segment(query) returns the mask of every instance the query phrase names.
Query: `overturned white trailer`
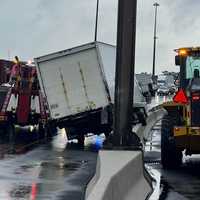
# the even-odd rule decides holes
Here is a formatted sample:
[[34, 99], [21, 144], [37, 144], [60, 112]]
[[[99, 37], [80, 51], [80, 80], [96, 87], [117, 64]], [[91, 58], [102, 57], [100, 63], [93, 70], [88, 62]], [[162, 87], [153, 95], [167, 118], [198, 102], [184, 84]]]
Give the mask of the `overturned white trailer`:
[[[35, 63], [37, 68], [38, 76], [41, 88], [45, 95], [47, 100], [50, 112], [50, 119], [55, 122], [60, 127], [67, 128], [68, 136], [77, 138], [80, 142], [84, 142], [84, 134], [89, 133], [87, 132], [98, 134], [104, 132], [107, 136], [112, 129], [112, 105], [114, 101], [115, 64], [116, 56], [116, 49], [114, 46], [98, 42], [87, 44], [36, 58], [35, 59]], [[144, 105], [145, 101], [138, 84], [135, 79], [134, 105]]]

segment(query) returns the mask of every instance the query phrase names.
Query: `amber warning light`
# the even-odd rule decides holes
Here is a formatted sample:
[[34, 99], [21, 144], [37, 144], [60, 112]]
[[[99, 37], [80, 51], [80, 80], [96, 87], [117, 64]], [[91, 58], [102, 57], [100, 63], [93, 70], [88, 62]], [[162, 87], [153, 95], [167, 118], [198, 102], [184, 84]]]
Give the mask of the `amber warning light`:
[[183, 89], [180, 89], [176, 94], [173, 99], [174, 102], [177, 103], [187, 104], [188, 102], [188, 98], [185, 93]]
[[180, 56], [186, 56], [187, 54], [187, 50], [185, 49], [180, 49], [178, 53]]

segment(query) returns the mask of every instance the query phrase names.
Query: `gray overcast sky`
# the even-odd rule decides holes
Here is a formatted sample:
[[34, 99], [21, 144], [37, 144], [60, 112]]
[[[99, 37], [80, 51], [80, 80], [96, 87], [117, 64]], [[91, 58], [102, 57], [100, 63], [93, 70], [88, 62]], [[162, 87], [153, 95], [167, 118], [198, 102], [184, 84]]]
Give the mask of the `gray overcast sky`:
[[[38, 56], [59, 50], [65, 49], [88, 42], [93, 41], [94, 35], [95, 12], [96, 6], [96, 0], [19, 0], [15, 1], [11, 0], [0, 0], [0, 22], [1, 26], [0, 41], [0, 58], [8, 58], [8, 51], [12, 57], [17, 55], [26, 60]], [[199, 15], [200, 5], [200, 0], [157, 0], [160, 4], [158, 12], [158, 31], [157, 60], [156, 65], [158, 73], [164, 70], [177, 70], [177, 67], [174, 67], [174, 54], [173, 49], [183, 46], [196, 46], [200, 45], [199, 39], [200, 27], [200, 19]], [[153, 6], [154, 0], [138, 0], [137, 35], [136, 60], [136, 72], [146, 71], [151, 72], [152, 68], [153, 22], [154, 24], [154, 10]], [[112, 44], [116, 44], [117, 14], [117, 0], [100, 0], [100, 11], [98, 40]]]

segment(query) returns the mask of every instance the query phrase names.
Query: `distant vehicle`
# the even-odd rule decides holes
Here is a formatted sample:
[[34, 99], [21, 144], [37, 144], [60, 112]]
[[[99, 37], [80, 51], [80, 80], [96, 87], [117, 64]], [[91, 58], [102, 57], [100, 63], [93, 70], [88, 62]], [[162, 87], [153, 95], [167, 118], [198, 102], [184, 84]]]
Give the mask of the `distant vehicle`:
[[169, 85], [169, 94], [172, 95], [176, 92], [177, 89], [175, 85], [171, 85], [170, 87]]
[[[84, 145], [84, 136], [88, 133], [100, 134], [103, 133], [108, 136], [112, 129], [113, 119], [113, 107], [114, 99], [115, 77], [116, 48], [114, 46], [98, 42], [87, 44], [67, 50], [61, 51], [37, 58], [35, 58], [35, 63], [37, 67], [38, 75], [41, 88], [44, 93], [48, 103], [50, 112], [50, 120], [55, 123], [61, 128], [65, 128], [69, 139], [77, 138], [80, 145]], [[139, 118], [141, 119], [140, 111], [145, 108], [146, 103], [144, 98], [138, 85], [135, 80], [135, 91], [133, 108], [137, 103], [141, 104], [138, 107]], [[145, 118], [145, 114], [141, 115]]]
[[157, 91], [157, 94], [161, 96], [166, 96], [170, 94], [170, 92], [169, 88], [163, 85], [159, 87]]
[[169, 75], [162, 74], [158, 75], [157, 83], [158, 87], [161, 86], [165, 85], [165, 86], [169, 87], [174, 86], [174, 81], [175, 83], [174, 76], [173, 75]]
[[154, 96], [155, 96], [155, 91], [156, 93], [157, 88], [155, 84], [153, 84], [152, 77], [152, 75], [147, 73], [139, 73], [141, 74], [136, 74], [136, 78], [142, 90], [142, 92], [145, 97]]
[[158, 89], [160, 86], [164, 86], [166, 83], [166, 75], [162, 74], [160, 74], [161, 75], [158, 75], [157, 81]]

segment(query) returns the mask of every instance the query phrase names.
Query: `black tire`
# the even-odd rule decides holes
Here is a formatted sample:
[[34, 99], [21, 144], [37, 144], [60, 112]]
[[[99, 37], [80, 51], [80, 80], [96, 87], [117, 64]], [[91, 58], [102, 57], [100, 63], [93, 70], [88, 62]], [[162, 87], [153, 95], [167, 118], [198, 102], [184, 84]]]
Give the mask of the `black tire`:
[[146, 118], [145, 114], [140, 111], [139, 110], [137, 114], [139, 121], [140, 124], [141, 122], [142, 126], [146, 126], [147, 125]]
[[57, 129], [55, 125], [51, 123], [47, 123], [49, 124], [46, 124], [46, 128], [47, 134], [48, 137], [52, 137], [56, 135], [57, 133]]
[[162, 122], [161, 133], [161, 162], [164, 169], [169, 169], [178, 168], [182, 163], [182, 152], [181, 150], [176, 148], [175, 140], [173, 136], [173, 128], [176, 124], [177, 126], [177, 118], [173, 116], [167, 115], [163, 118]]
[[45, 129], [42, 123], [39, 123], [38, 128], [38, 135], [39, 139], [44, 139], [45, 135]]
[[110, 128], [104, 131], [104, 136], [105, 134], [106, 139], [108, 139], [111, 133], [112, 129]]
[[85, 138], [84, 134], [80, 134], [77, 138], [78, 142], [78, 144], [80, 147], [84, 147]]

